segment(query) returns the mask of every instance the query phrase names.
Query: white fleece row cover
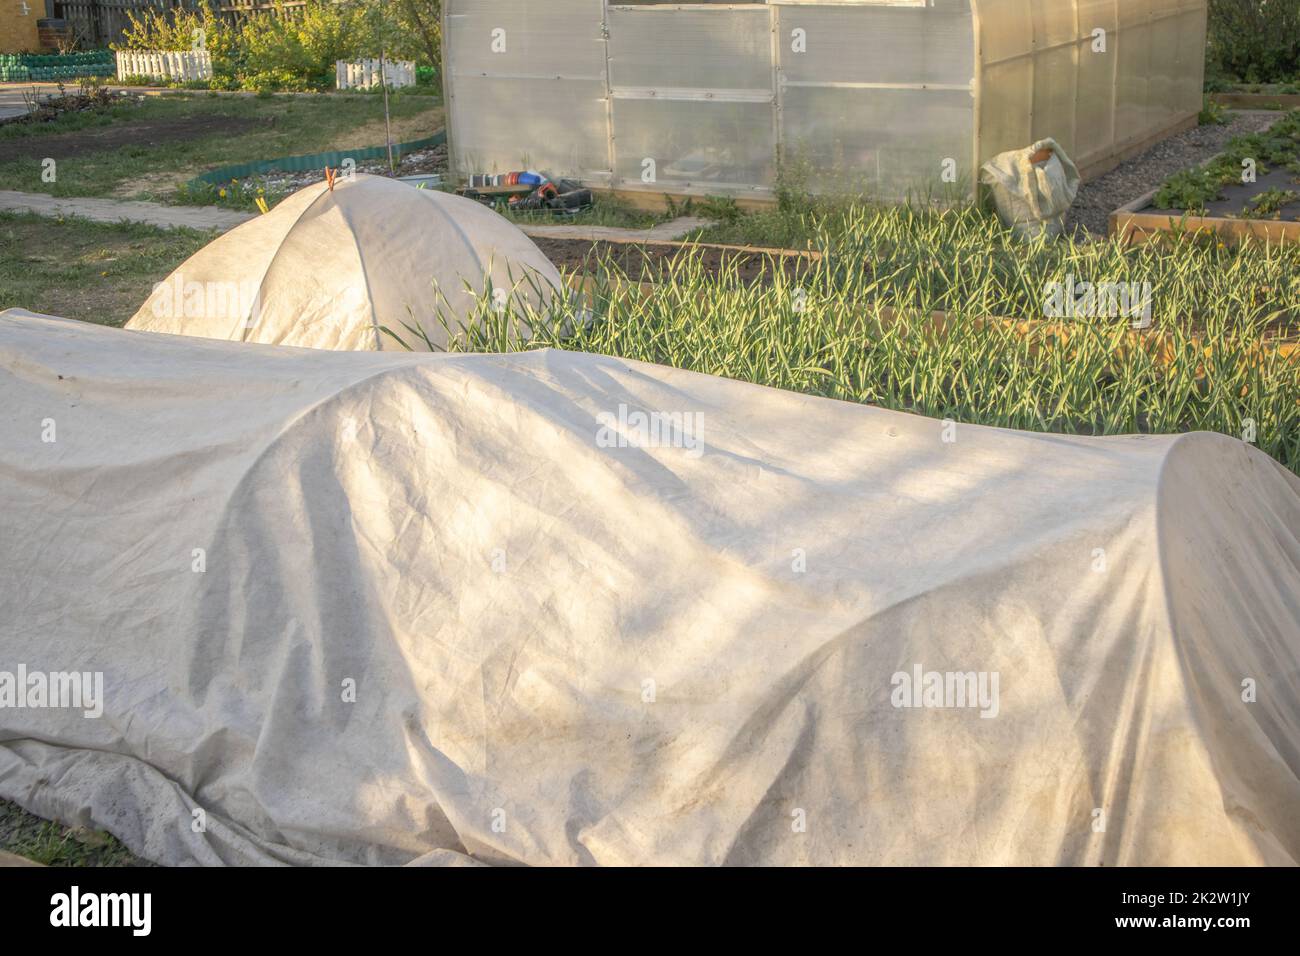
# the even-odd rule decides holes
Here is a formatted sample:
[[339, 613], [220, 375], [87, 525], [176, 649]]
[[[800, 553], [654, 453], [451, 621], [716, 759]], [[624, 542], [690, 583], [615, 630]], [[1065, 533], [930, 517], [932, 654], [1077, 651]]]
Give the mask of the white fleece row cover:
[[127, 324], [128, 329], [270, 344], [346, 350], [415, 351], [443, 350], [481, 311], [511, 309], [519, 337], [528, 338], [527, 316], [543, 316], [564, 279], [537, 247], [515, 224], [475, 201], [379, 176], [357, 174], [339, 179], [333, 188], [323, 182], [304, 187], [266, 213], [242, 224], [203, 247], [158, 284]]
[[1254, 448], [1225, 436], [1078, 438], [957, 425], [614, 358], [560, 351], [474, 355], [312, 351], [130, 332], [11, 311], [0, 316], [0, 670], [9, 674], [10, 704], [0, 709], [0, 795], [48, 818], [108, 828], [137, 853], [161, 863], [888, 864], [1295, 864], [1300, 852], [1300, 480]]

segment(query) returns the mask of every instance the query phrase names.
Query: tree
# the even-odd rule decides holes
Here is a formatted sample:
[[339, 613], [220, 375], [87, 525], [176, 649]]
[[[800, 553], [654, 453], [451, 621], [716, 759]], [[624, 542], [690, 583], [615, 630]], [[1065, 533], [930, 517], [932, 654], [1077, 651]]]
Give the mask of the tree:
[[390, 54], [396, 59], [407, 59], [438, 68], [441, 64], [441, 0], [372, 0], [386, 23], [390, 25]]

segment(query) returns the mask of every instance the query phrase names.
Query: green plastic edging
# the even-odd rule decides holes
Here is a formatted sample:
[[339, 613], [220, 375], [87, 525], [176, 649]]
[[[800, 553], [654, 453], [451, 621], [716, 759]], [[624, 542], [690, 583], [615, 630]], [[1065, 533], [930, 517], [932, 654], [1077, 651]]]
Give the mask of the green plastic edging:
[[[388, 153], [388, 146], [370, 147], [297, 156], [226, 166], [200, 175], [190, 181], [190, 185], [205, 183], [214, 185], [273, 171], [293, 172], [340, 166], [345, 159], [360, 161], [385, 158]], [[444, 129], [429, 138], [393, 145], [393, 154], [398, 155], [444, 144], [446, 140], [446, 133]]]

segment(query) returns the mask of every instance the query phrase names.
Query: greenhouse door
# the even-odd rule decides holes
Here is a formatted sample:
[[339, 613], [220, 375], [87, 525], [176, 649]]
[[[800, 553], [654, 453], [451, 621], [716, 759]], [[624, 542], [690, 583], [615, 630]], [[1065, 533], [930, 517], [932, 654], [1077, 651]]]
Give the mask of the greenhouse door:
[[444, 83], [449, 105], [449, 133], [453, 167], [462, 172], [504, 172], [533, 169], [598, 185], [610, 182], [606, 49], [602, 28], [602, 0], [446, 0], [444, 22], [447, 58]]
[[863, 0], [856, 4], [826, 5], [783, 4], [775, 7], [782, 156], [795, 180], [807, 176], [810, 189], [863, 193], [891, 201], [910, 197], [967, 198], [974, 188], [973, 29], [970, 0]]
[[619, 189], [706, 194], [770, 194], [776, 177], [775, 104], [770, 7], [720, 6], [715, 9], [659, 4], [607, 7], [608, 46], [612, 136], [611, 155], [615, 184]]

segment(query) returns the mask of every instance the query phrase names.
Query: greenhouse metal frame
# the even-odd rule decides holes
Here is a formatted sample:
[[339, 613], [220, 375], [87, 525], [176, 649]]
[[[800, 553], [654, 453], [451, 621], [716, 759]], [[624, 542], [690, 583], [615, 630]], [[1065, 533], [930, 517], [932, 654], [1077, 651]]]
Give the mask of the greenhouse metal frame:
[[620, 3], [598, 0], [445, 0], [443, 34], [450, 159], [454, 174], [531, 169], [632, 195], [720, 195], [772, 199], [782, 170], [817, 190], [843, 185], [894, 200], [921, 193], [973, 196], [979, 165], [998, 153], [1051, 137], [1091, 176], [1166, 136], [1195, 124], [1202, 104], [1207, 0], [775, 0], [765, 3]]

